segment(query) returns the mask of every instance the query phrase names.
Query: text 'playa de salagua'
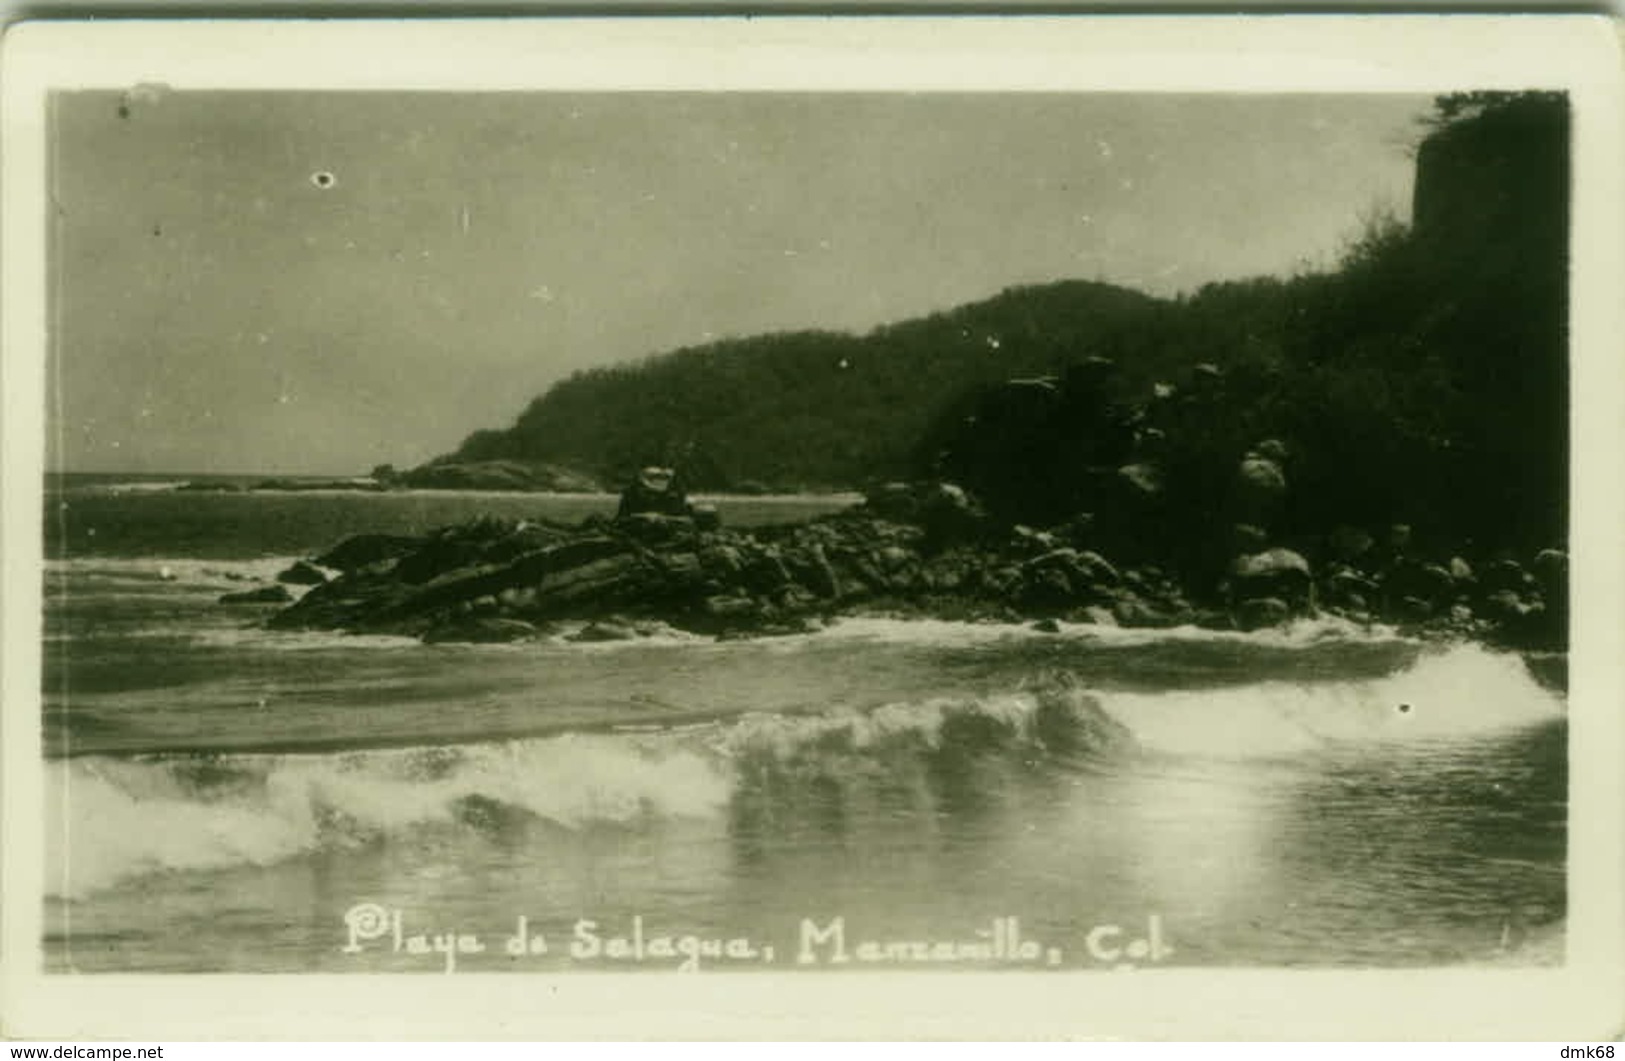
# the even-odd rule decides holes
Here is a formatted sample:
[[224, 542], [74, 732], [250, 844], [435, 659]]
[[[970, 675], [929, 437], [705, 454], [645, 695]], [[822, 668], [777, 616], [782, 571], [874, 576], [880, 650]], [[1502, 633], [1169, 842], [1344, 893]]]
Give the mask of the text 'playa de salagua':
[[[794, 927], [793, 945], [782, 950], [772, 942], [748, 936], [669, 931], [637, 915], [615, 925], [584, 917], [562, 926], [546, 927], [518, 914], [511, 932], [488, 935], [451, 928], [414, 926], [402, 911], [364, 902], [346, 911], [344, 953], [419, 956], [434, 959], [446, 973], [456, 972], [460, 962], [550, 958], [581, 966], [666, 968], [681, 972], [697, 972], [713, 966], [739, 967], [783, 963], [795, 967], [1061, 967], [1067, 963], [1063, 948], [1025, 934], [1019, 916], [996, 916], [962, 934], [931, 939], [886, 937], [852, 930], [844, 916], [800, 919]], [[1111, 923], [1090, 926], [1084, 936], [1088, 964], [1120, 968], [1162, 961], [1175, 952], [1165, 939], [1160, 917], [1152, 914], [1141, 933]]]

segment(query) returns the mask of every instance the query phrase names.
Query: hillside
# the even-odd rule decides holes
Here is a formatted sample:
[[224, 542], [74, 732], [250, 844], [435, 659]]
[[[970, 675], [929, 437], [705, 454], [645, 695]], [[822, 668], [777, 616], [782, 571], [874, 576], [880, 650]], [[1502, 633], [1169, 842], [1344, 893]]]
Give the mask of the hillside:
[[572, 466], [611, 483], [649, 460], [681, 464], [691, 486], [704, 489], [850, 487], [911, 472], [919, 440], [930, 424], [967, 390], [1008, 377], [1043, 373], [1091, 354], [1133, 352], [1132, 365], [1152, 376], [1181, 354], [1149, 340], [1167, 304], [1139, 293], [1103, 284], [1072, 281], [1010, 290], [983, 302], [881, 328], [863, 336], [809, 331], [728, 340], [577, 374], [536, 399], [509, 430], [477, 432], [438, 463], [504, 459]]

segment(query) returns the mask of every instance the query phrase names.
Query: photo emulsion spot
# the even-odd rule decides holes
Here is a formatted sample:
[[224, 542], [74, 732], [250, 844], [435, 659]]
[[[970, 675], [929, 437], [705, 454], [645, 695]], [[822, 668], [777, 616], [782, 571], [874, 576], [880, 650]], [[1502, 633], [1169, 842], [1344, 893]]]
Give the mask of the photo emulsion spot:
[[321, 91], [148, 86], [50, 92], [42, 674], [43, 968], [48, 973], [781, 974], [917, 973], [1562, 967], [1568, 909], [1570, 94], [1468, 85], [1449, 92]]

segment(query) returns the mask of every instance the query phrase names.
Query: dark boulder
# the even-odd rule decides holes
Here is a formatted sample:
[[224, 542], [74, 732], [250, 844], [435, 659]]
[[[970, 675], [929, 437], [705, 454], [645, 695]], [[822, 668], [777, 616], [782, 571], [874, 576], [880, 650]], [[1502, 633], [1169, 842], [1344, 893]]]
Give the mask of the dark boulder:
[[1277, 598], [1266, 597], [1244, 599], [1235, 610], [1235, 624], [1238, 629], [1248, 632], [1284, 623], [1291, 617], [1292, 611], [1287, 602]]
[[865, 512], [884, 520], [909, 524], [922, 528], [933, 543], [945, 543], [977, 536], [987, 527], [987, 516], [981, 504], [961, 487], [950, 482], [925, 482], [921, 483], [888, 483], [867, 494], [863, 507]]
[[312, 562], [317, 566], [348, 572], [386, 560], [393, 560], [415, 551], [423, 546], [425, 539], [421, 538], [382, 534], [362, 534], [348, 538], [326, 552], [314, 558]]
[[1251, 598], [1274, 599], [1284, 601], [1297, 612], [1305, 611], [1312, 603], [1312, 584], [1310, 567], [1306, 559], [1294, 551], [1283, 548], [1272, 548], [1261, 552], [1237, 557], [1230, 567], [1231, 600], [1244, 601]]
[[691, 507], [681, 482], [674, 469], [655, 465], [648, 465], [639, 470], [622, 492], [616, 517], [617, 521], [644, 514], [687, 517], [691, 515]]

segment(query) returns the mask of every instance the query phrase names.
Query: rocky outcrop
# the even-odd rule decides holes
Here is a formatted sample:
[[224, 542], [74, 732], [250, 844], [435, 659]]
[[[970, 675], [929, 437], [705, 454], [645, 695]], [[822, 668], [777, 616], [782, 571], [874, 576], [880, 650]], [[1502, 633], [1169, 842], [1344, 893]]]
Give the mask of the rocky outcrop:
[[[1433, 559], [1411, 554], [1409, 538], [1389, 533], [1380, 549], [1364, 531], [1348, 527], [1298, 548], [1263, 544], [1265, 531], [1247, 524], [1231, 536], [1246, 548], [1234, 556], [1213, 593], [1192, 593], [1174, 569], [1115, 552], [1087, 513], [1048, 527], [1000, 526], [962, 489], [942, 482], [880, 487], [861, 506], [808, 522], [737, 531], [684, 516], [643, 513], [616, 521], [595, 516], [575, 526], [539, 521], [481, 519], [415, 539], [368, 535], [347, 540], [315, 559], [321, 566], [341, 571], [268, 620], [273, 628], [408, 634], [430, 641], [516, 642], [554, 632], [560, 622], [580, 623], [570, 641], [624, 640], [667, 628], [721, 637], [809, 632], [834, 615], [856, 613], [1040, 622], [1053, 631], [1062, 622], [1144, 627], [1192, 626], [1250, 631], [1324, 612], [1530, 647], [1561, 647], [1566, 630], [1567, 557], [1554, 549], [1540, 553], [1528, 569], [1505, 555], [1473, 564], [1459, 555]], [[281, 585], [222, 598], [232, 602], [287, 602], [291, 597]]]
[[972, 498], [948, 484], [927, 484], [882, 494], [848, 511], [810, 522], [745, 532], [704, 525], [689, 518], [644, 514], [623, 520], [590, 519], [578, 526], [495, 520], [480, 520], [415, 540], [367, 538], [343, 542], [321, 558], [344, 571], [271, 619], [278, 629], [316, 628], [411, 634], [433, 640], [508, 640], [530, 635], [519, 623], [538, 629], [560, 620], [588, 620], [578, 640], [610, 639], [650, 619], [693, 632], [725, 636], [815, 630], [826, 615], [861, 609], [907, 614], [1010, 618], [1032, 613], [1084, 622], [1102, 614], [1127, 625], [1172, 625], [1190, 619], [1190, 609], [1172, 581], [1159, 570], [1122, 569], [1083, 544], [1088, 521], [1073, 521], [1044, 532], [1022, 527], [996, 536]]
[[311, 562], [318, 567], [334, 569], [347, 573], [377, 562], [392, 560], [412, 552], [423, 544], [423, 538], [381, 534], [363, 534], [353, 536], [314, 558]]
[[589, 476], [556, 465], [507, 460], [449, 461], [427, 464], [394, 476], [393, 484], [422, 489], [439, 489], [584, 493], [600, 492], [601, 486]]

